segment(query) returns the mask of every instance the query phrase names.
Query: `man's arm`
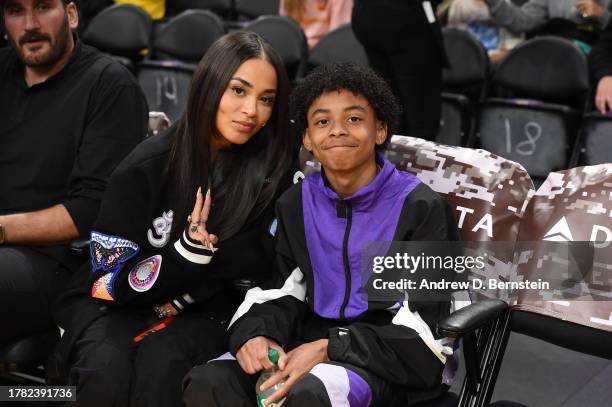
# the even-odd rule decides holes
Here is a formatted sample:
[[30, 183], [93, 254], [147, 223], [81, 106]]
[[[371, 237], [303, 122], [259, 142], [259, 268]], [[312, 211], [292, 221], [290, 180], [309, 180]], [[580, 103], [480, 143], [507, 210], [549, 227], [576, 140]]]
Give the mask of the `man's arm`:
[[4, 228], [5, 238], [5, 244], [38, 245], [44, 245], [64, 243], [68, 242], [78, 237], [78, 231], [70, 215], [64, 206], [60, 204], [49, 208], [38, 211], [0, 216], [0, 224]]
[[518, 34], [536, 29], [547, 21], [550, 17], [548, 11], [548, 1], [544, 0], [531, 0], [519, 7], [513, 3], [503, 0], [484, 0], [489, 7], [491, 15], [491, 19], [497, 24], [516, 34]]
[[608, 25], [601, 33], [599, 39], [593, 47], [592, 51], [589, 57], [589, 63], [592, 75], [597, 87], [595, 101], [598, 110], [602, 113], [612, 110], [612, 26]]

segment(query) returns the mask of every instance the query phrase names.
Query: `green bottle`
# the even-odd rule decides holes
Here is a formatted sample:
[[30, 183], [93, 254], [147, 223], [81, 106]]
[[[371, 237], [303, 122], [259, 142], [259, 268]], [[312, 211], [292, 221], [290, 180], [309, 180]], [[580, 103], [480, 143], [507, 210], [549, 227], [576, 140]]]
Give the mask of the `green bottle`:
[[[271, 368], [263, 371], [257, 381], [256, 385], [257, 403], [258, 407], [264, 407], [263, 402], [270, 396], [275, 392], [282, 386], [284, 385], [284, 379], [264, 391], [260, 391], [260, 387], [265, 381], [279, 370], [277, 365], [279, 357], [278, 351], [272, 348], [268, 348], [268, 359], [275, 365]], [[277, 407], [283, 405], [284, 399], [279, 401], [268, 405], [267, 407]]]

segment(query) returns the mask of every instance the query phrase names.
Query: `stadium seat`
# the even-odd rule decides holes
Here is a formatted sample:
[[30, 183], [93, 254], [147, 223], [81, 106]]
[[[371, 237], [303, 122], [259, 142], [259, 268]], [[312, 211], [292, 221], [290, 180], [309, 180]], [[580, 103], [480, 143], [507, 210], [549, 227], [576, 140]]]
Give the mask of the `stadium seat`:
[[580, 165], [592, 165], [608, 163], [612, 163], [612, 116], [602, 115], [598, 113], [589, 113], [583, 117], [581, 124], [580, 136], [580, 154], [578, 158]]
[[478, 39], [472, 34], [465, 30], [450, 28], [444, 28], [443, 32], [445, 48], [449, 60], [450, 68], [443, 69], [443, 90], [446, 92], [465, 95], [473, 102], [481, 101], [484, 97], [486, 92], [487, 77], [490, 69], [488, 57], [486, 51]]
[[489, 59], [481, 43], [468, 31], [458, 29], [444, 28], [443, 33], [446, 52], [449, 59], [450, 67], [443, 70], [443, 79], [442, 110], [440, 128], [436, 141], [445, 144], [460, 146], [469, 145], [474, 127], [474, 119], [477, 103], [483, 100], [486, 93], [489, 70]]
[[176, 15], [186, 10], [193, 9], [200, 9], [209, 10], [222, 17], [225, 19], [229, 19], [233, 18], [234, 7], [233, 6], [234, 0], [173, 0], [166, 2], [166, 16], [172, 16]]
[[185, 64], [178, 61], [143, 61], [139, 66], [137, 78], [140, 85], [145, 95], [150, 110], [154, 111], [165, 112], [172, 123], [180, 118], [185, 108], [187, 101], [191, 84], [192, 77], [196, 67], [195, 65]]
[[191, 83], [192, 76], [197, 64], [212, 43], [224, 34], [224, 25], [221, 19], [215, 14], [207, 10], [187, 10], [170, 19], [157, 33], [153, 42], [153, 59], [142, 61], [138, 66], [137, 78], [145, 94], [150, 110], [165, 112], [168, 116], [171, 122], [175, 122], [182, 114], [186, 104]]
[[354, 34], [350, 24], [345, 24], [331, 31], [319, 41], [311, 51], [308, 61], [308, 71], [322, 64], [337, 62], [337, 63], [346, 62], [351, 62], [362, 65], [368, 66], [368, 61], [367, 56], [363, 47], [358, 41]]
[[169, 20], [159, 31], [156, 35], [153, 41], [153, 57], [157, 60], [176, 60], [187, 63], [197, 64], [212, 43], [224, 34], [225, 30], [223, 21], [215, 14], [206, 10], [187, 10]]
[[438, 133], [435, 139], [436, 142], [453, 146], [466, 146], [470, 137], [473, 120], [473, 114], [472, 116], [473, 107], [468, 98], [463, 95], [442, 92], [442, 99], [440, 125]]
[[564, 39], [551, 37], [538, 37], [523, 43], [512, 50], [500, 64], [493, 78], [493, 85], [502, 97], [490, 98], [481, 104], [478, 115], [478, 133], [480, 146], [491, 152], [521, 163], [530, 173], [536, 184], [540, 184], [549, 172], [567, 168], [576, 139], [579, 119], [585, 102], [589, 87], [586, 57], [574, 44]]
[[84, 42], [97, 48], [102, 52], [110, 54], [133, 71], [135, 70], [135, 64], [139, 61], [149, 52], [152, 21], [147, 13], [141, 8], [126, 4], [117, 4], [103, 10], [90, 21], [83, 35]]
[[245, 17], [249, 19], [253, 19], [263, 15], [277, 15], [279, 12], [280, 4], [280, 0], [235, 0], [235, 10], [239, 17]]
[[270, 43], [282, 58], [290, 80], [294, 80], [303, 76], [305, 72], [308, 52], [308, 48], [305, 35], [300, 26], [288, 17], [280, 16], [261, 16], [246, 26], [244, 30], [257, 33]]
[[[603, 164], [594, 166], [580, 167], [550, 174], [529, 203], [520, 227], [519, 240], [531, 242], [521, 250], [517, 249], [517, 257], [527, 259], [519, 264], [514, 281], [528, 279], [532, 281], [539, 279], [550, 282], [552, 286], [548, 290], [523, 292], [512, 307], [508, 324], [504, 329], [503, 341], [493, 364], [494, 378], [498, 375], [509, 334], [515, 332], [530, 336], [575, 351], [612, 360], [612, 302], [610, 298], [612, 290], [612, 252], [608, 246], [612, 241], [612, 217], [608, 216], [610, 186], [612, 182], [612, 164]], [[502, 401], [492, 404], [497, 407], [518, 405], [511, 402]], [[542, 241], [540, 248], [532, 243]]]
[[500, 97], [513, 98], [532, 99], [554, 104], [566, 105], [579, 110], [583, 109], [588, 98], [589, 86], [588, 68], [586, 56], [574, 43], [565, 39], [551, 36], [544, 36], [535, 38], [524, 42], [512, 49], [500, 63], [494, 74], [493, 83]]

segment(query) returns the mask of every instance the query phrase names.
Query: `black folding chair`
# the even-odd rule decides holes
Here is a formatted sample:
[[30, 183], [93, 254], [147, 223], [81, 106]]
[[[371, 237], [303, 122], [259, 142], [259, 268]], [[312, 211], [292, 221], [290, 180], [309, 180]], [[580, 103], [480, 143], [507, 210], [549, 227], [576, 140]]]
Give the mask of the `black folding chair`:
[[261, 16], [246, 26], [243, 30], [255, 32], [261, 36], [272, 45], [282, 58], [289, 77], [292, 80], [302, 77], [305, 72], [308, 53], [308, 47], [305, 35], [300, 26], [288, 17], [268, 15], [269, 16]]
[[84, 42], [97, 48], [101, 51], [111, 55], [134, 72], [136, 63], [149, 53], [152, 22], [148, 14], [141, 8], [126, 4], [117, 4], [103, 10], [90, 21], [83, 35]]
[[331, 31], [320, 40], [311, 51], [308, 60], [308, 71], [320, 65], [328, 63], [334, 63], [351, 62], [365, 66], [369, 66], [367, 55], [364, 49], [355, 36], [350, 24], [345, 24]]

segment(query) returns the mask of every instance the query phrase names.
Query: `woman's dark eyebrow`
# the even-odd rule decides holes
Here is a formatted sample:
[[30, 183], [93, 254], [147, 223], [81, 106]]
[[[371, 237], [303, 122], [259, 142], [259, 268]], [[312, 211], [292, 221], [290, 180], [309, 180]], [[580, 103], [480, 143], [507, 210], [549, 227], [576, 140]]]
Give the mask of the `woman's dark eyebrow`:
[[[253, 87], [253, 85], [249, 82], [239, 77], [233, 77], [232, 80], [235, 80], [240, 82], [245, 86], [252, 89]], [[276, 89], [267, 89], [262, 92], [263, 93], [276, 93]]]

